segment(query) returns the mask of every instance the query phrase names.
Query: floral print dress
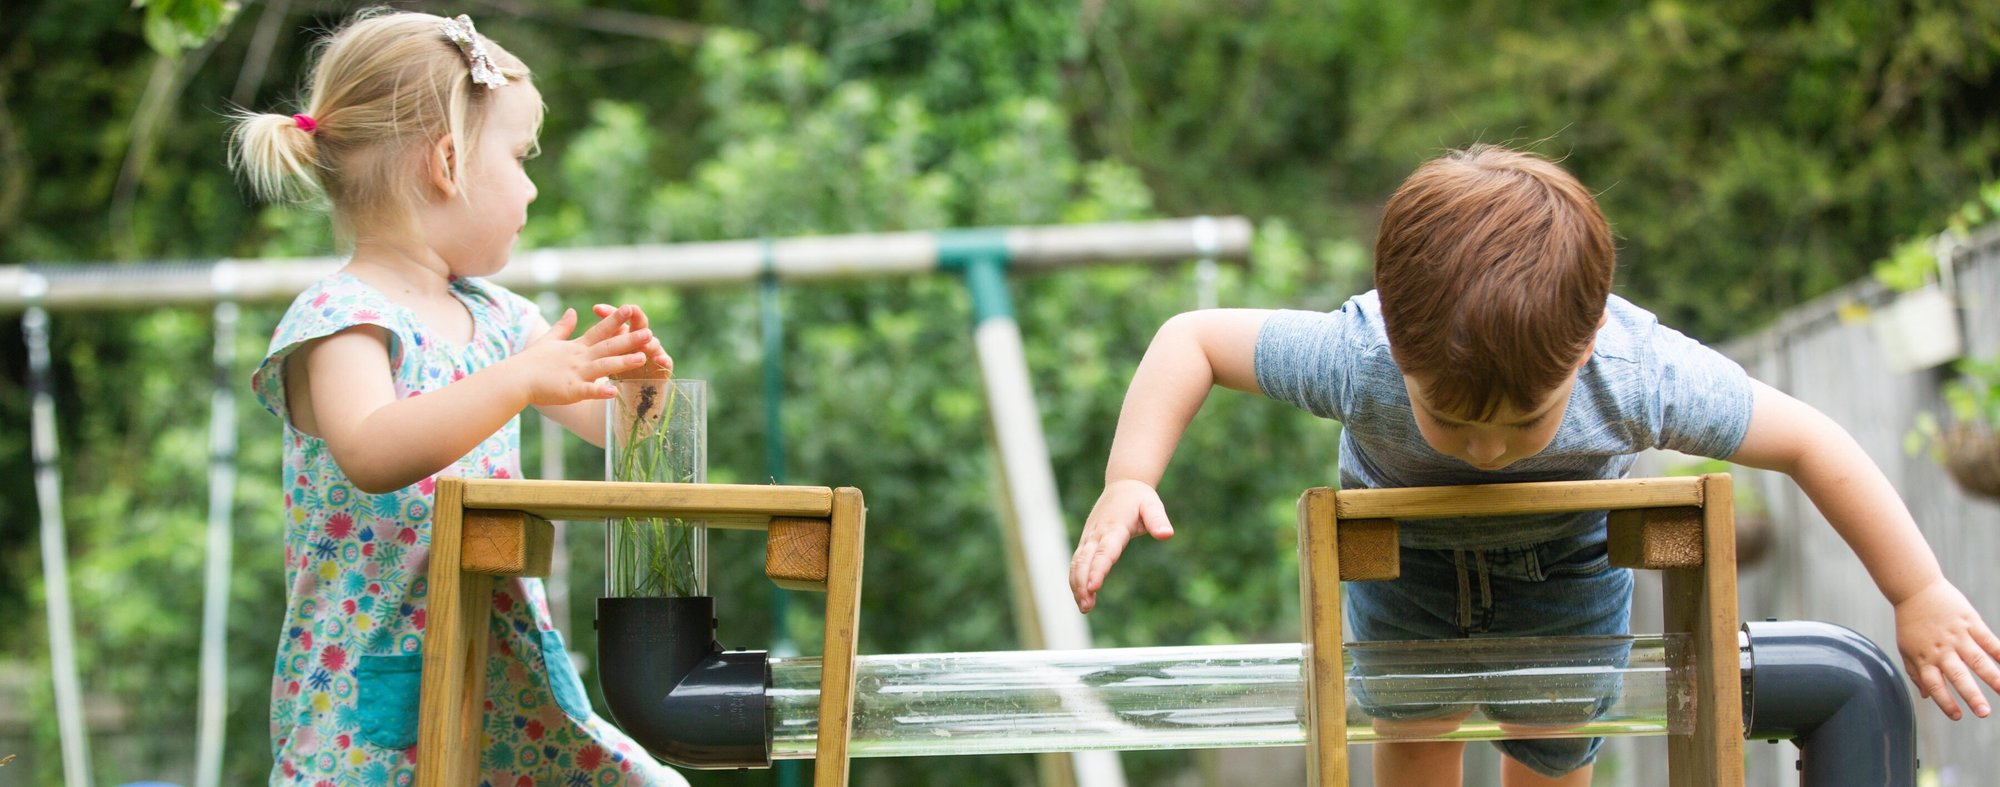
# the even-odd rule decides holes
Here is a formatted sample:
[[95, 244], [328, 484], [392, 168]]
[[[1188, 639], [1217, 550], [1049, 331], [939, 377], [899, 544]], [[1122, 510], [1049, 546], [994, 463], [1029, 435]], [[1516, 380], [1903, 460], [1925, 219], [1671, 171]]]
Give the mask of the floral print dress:
[[[397, 398], [408, 398], [438, 389], [524, 349], [534, 304], [504, 288], [478, 279], [452, 279], [451, 292], [473, 316], [474, 338], [462, 347], [437, 337], [418, 317], [351, 274], [340, 272], [321, 280], [299, 296], [285, 314], [251, 383], [261, 403], [285, 422], [283, 457], [287, 610], [275, 661], [270, 718], [275, 763], [269, 782], [290, 785], [408, 785], [414, 782], [432, 495], [436, 476], [384, 495], [361, 492], [344, 476], [323, 440], [294, 429], [287, 409], [283, 371], [288, 356], [308, 343], [354, 326], [374, 325], [387, 332]], [[687, 784], [593, 711], [559, 633], [552, 626], [540, 578], [501, 578], [493, 589], [481, 765], [484, 786], [495, 787]], [[519, 418], [515, 419], [438, 476], [519, 478]]]

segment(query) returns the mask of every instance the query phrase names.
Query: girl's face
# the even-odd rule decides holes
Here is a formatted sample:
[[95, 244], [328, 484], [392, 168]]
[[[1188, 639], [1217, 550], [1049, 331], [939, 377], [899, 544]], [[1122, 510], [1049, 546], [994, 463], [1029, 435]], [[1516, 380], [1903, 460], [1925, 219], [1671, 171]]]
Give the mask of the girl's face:
[[1434, 450], [1485, 471], [1499, 470], [1515, 462], [1539, 453], [1553, 440], [1564, 415], [1576, 378], [1572, 376], [1531, 411], [1520, 412], [1504, 401], [1488, 421], [1468, 421], [1444, 415], [1428, 406], [1420, 379], [1404, 376], [1415, 421], [1424, 439]]
[[535, 153], [541, 109], [540, 95], [529, 81], [516, 79], [512, 84], [495, 90], [480, 137], [469, 160], [462, 162], [465, 188], [444, 206], [442, 220], [433, 225], [432, 246], [447, 262], [452, 274], [462, 276], [489, 276], [504, 267], [525, 223], [528, 204], [536, 199], [537, 189], [524, 170], [524, 162]]

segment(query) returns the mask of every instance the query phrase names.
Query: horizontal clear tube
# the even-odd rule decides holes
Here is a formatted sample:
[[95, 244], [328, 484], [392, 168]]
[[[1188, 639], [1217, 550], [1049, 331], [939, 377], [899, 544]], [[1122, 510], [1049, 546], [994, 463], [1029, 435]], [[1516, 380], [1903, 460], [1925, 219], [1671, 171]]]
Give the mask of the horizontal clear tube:
[[[1307, 741], [1299, 644], [863, 656], [859, 658], [850, 756], [875, 757], [1301, 745]], [[1350, 643], [1346, 648], [1349, 742], [1684, 734], [1691, 729], [1692, 698], [1684, 635], [1635, 637], [1582, 637]], [[816, 746], [819, 658], [772, 659], [773, 758], [811, 758]]]

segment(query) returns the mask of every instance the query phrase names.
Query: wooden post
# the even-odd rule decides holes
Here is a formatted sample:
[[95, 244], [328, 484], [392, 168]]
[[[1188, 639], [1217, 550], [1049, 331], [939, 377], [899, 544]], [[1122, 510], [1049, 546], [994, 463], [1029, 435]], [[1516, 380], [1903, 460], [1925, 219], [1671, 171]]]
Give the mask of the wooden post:
[[815, 787], [845, 787], [848, 777], [848, 745], [851, 728], [855, 683], [854, 667], [862, 575], [862, 547], [865, 528], [865, 509], [859, 489], [841, 488], [834, 491], [828, 563], [826, 614], [822, 658], [822, 677], [816, 750]]
[[765, 530], [768, 550], [779, 559], [766, 567], [773, 580], [811, 585], [817, 573], [827, 593], [816, 787], [845, 787], [854, 690], [865, 509], [860, 491], [854, 488], [573, 481], [542, 481], [440, 478], [434, 496], [432, 542], [427, 576], [428, 604], [419, 728], [417, 786], [454, 787], [478, 783], [491, 595], [495, 576], [534, 576], [547, 572], [552, 519], [588, 522], [623, 516], [669, 516], [704, 520], [711, 528]]
[[424, 640], [421, 688], [417, 783], [423, 785], [470, 785], [479, 783], [478, 765], [483, 722], [489, 618], [491, 614], [492, 575], [462, 572], [463, 479], [439, 478], [435, 489], [431, 546], [427, 576], [428, 609]]
[[[1731, 478], [1725, 473], [1691, 478], [1655, 478], [1446, 487], [1345, 490], [1311, 489], [1300, 499], [1301, 584], [1310, 751], [1309, 784], [1345, 787], [1345, 706], [1340, 667], [1340, 605], [1337, 577], [1351, 582], [1395, 577], [1393, 520], [1610, 510], [1613, 562], [1622, 566], [1664, 569], [1666, 631], [1689, 634], [1696, 698], [1693, 733], [1669, 737], [1669, 782], [1676, 787], [1742, 787], [1742, 717]], [[1366, 538], [1373, 544], [1347, 543]]]
[[1346, 787], [1348, 780], [1345, 678], [1342, 655], [1342, 623], [1338, 522], [1335, 509], [1335, 489], [1321, 487], [1307, 490], [1298, 500], [1301, 606], [1304, 619], [1302, 664], [1307, 692], [1308, 763], [1306, 776], [1311, 787]]
[[1704, 499], [1702, 507], [1702, 559], [1699, 566], [1664, 570], [1664, 624], [1666, 631], [1690, 633], [1696, 697], [1695, 728], [1692, 735], [1669, 738], [1669, 783], [1675, 787], [1741, 787], [1744, 783], [1742, 748], [1744, 734], [1742, 717], [1732, 481], [1727, 473], [1700, 476]]

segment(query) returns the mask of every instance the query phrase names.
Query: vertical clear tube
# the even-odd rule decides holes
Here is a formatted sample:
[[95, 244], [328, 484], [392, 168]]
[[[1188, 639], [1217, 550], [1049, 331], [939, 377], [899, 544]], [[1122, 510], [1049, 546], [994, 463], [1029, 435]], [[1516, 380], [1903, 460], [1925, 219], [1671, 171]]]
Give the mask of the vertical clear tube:
[[[701, 380], [634, 377], [613, 380], [618, 395], [607, 403], [606, 478], [613, 481], [701, 483], [706, 481], [706, 383]], [[700, 522], [671, 517], [615, 517], [607, 520], [606, 563], [606, 595], [613, 597], [678, 597], [706, 595], [706, 527]]]
[[[864, 656], [857, 662], [856, 700], [849, 754], [859, 757], [1300, 745], [1307, 740], [1299, 643], [1233, 646]], [[1495, 639], [1350, 644], [1346, 649], [1349, 742], [1680, 734], [1689, 731], [1691, 702], [1685, 634], [1664, 636]], [[813, 757], [817, 727], [819, 659], [772, 659], [773, 758]]]

